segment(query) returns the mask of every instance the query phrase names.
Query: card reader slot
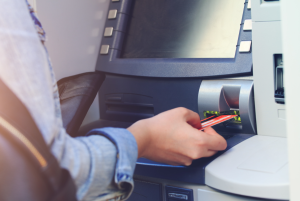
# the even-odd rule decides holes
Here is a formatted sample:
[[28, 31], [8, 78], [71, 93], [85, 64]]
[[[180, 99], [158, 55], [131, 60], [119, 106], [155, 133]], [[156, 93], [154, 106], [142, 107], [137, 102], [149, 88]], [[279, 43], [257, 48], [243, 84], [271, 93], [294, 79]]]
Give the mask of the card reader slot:
[[219, 131], [223, 131], [239, 133], [240, 132], [252, 134], [256, 134], [256, 128], [254, 104], [253, 86], [253, 82], [254, 81], [250, 80], [219, 79], [221, 80], [203, 80], [200, 86], [198, 96], [198, 109], [201, 119], [207, 118], [212, 115], [238, 115], [232, 121], [228, 121], [213, 127]]
[[109, 120], [118, 121], [129, 121], [133, 122], [142, 119], [148, 118], [154, 116], [154, 108], [153, 101], [152, 97], [143, 95], [144, 94], [124, 93], [113, 93], [111, 94], [106, 94], [105, 97], [105, 112]]

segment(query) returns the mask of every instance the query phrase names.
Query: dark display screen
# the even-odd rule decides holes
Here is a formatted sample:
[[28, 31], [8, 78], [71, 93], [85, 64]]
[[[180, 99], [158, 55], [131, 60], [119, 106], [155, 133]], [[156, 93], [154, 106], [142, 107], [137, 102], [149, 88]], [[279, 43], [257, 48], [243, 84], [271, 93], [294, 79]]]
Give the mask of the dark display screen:
[[234, 58], [237, 44], [244, 5], [244, 1], [238, 0], [228, 0], [224, 1], [216, 0], [135, 0], [133, 4], [132, 11], [121, 54], [121, 58]]

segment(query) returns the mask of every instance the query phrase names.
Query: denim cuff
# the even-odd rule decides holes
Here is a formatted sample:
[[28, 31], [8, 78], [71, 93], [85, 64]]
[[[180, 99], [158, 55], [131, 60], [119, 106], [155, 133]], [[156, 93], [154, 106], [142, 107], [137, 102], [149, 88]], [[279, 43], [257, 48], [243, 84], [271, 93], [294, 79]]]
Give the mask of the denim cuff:
[[101, 135], [109, 139], [113, 143], [114, 143], [117, 149], [117, 159], [115, 171], [114, 181], [118, 188], [126, 193], [122, 197], [121, 195], [121, 200], [127, 199], [131, 194], [133, 190], [134, 186], [133, 180], [133, 176], [136, 163], [138, 154], [138, 149], [136, 141], [134, 137], [127, 129], [119, 128], [114, 128], [108, 127], [106, 128], [94, 129], [87, 133], [87, 135]]

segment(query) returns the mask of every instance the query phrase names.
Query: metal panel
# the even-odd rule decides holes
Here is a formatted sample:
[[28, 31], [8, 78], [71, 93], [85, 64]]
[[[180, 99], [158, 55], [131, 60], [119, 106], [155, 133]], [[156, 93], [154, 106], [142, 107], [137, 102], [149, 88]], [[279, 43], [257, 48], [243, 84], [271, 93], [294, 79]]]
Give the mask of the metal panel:
[[300, 31], [300, 23], [295, 23], [295, 19], [300, 19], [300, 14], [299, 9], [300, 5], [300, 1], [296, 0], [286, 0], [281, 2], [282, 4], [281, 8], [282, 24], [282, 34], [284, 57], [285, 67], [284, 82], [287, 89], [286, 94], [287, 98], [286, 99], [287, 115], [286, 113], [287, 121], [287, 137], [288, 143], [289, 163], [290, 193], [290, 200], [295, 201], [300, 200], [300, 192], [299, 188], [300, 184], [300, 167], [299, 158], [300, 148], [299, 144], [300, 140], [299, 129], [299, 117], [300, 111], [299, 102], [300, 98], [298, 81], [300, 76], [299, 60], [300, 50], [300, 37], [299, 39]]
[[[274, 54], [278, 54], [282, 53], [281, 34], [281, 21], [274, 21], [272, 22], [257, 22], [253, 23], [253, 57], [254, 67], [253, 72], [254, 76], [254, 84], [255, 88], [254, 92], [256, 112], [257, 128], [257, 135], [264, 135], [286, 137], [286, 120], [282, 119], [281, 110], [285, 111], [285, 105], [276, 103], [274, 97], [274, 87], [275, 71]], [[264, 34], [271, 30], [272, 30], [272, 34]]]
[[281, 20], [280, 15], [280, 1], [268, 1], [256, 0], [252, 0], [252, 6], [251, 4], [252, 13], [253, 17], [252, 18], [253, 21], [261, 21], [259, 22], [268, 21], [276, 21]]

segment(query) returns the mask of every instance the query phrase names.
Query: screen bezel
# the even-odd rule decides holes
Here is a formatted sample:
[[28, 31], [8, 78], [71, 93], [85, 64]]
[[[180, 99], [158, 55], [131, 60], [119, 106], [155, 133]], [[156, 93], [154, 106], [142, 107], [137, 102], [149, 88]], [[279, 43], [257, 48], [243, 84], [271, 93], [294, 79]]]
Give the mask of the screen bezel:
[[116, 19], [107, 19], [106, 22], [105, 27], [114, 27], [113, 35], [110, 37], [104, 37], [102, 33], [102, 40], [101, 45], [108, 45], [110, 46], [108, 54], [105, 55], [99, 54], [96, 66], [96, 70], [104, 72], [117, 74], [137, 76], [152, 77], [202, 77], [200, 78], [209, 77], [229, 77], [252, 75], [252, 50], [246, 53], [242, 52], [239, 52], [239, 45], [241, 41], [252, 41], [252, 31], [243, 31], [243, 22], [247, 19], [251, 19], [251, 10], [247, 9], [247, 4], [248, 0], [245, 0], [243, 15], [240, 27], [239, 36], [236, 49], [235, 58], [121, 58], [122, 45], [124, 44], [125, 35], [130, 18], [132, 7], [134, 0], [122, 0], [118, 1], [111, 1], [108, 10], [118, 10]]

